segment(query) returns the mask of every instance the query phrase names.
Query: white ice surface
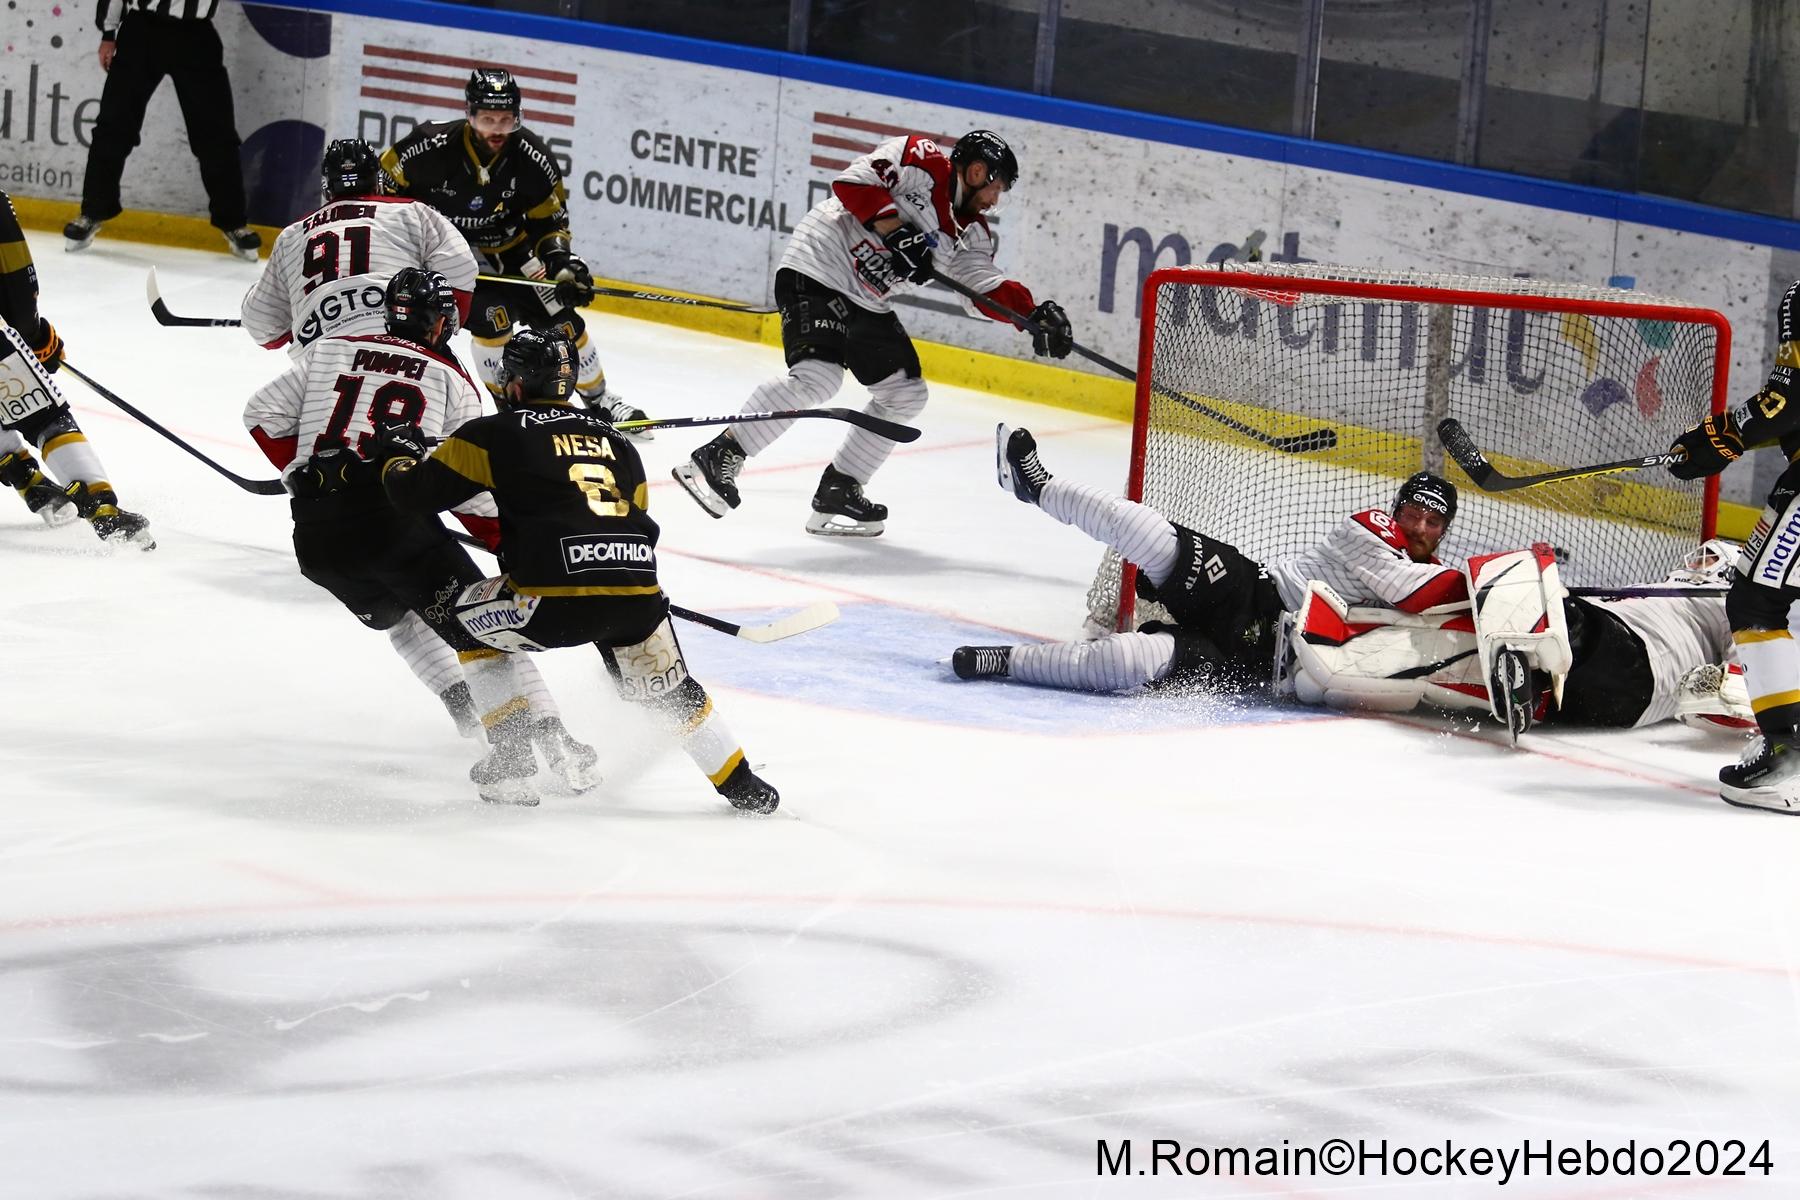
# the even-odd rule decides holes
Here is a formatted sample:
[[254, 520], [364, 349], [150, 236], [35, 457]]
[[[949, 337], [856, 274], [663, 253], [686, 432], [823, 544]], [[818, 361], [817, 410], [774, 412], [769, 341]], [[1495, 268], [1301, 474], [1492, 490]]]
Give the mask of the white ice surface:
[[[1122, 479], [1127, 429], [1051, 408], [935, 386], [920, 442], [899, 451], [870, 491], [894, 509], [887, 535], [867, 542], [807, 536], [805, 503], [840, 429], [804, 424], [745, 471], [743, 509], [712, 521], [667, 476], [704, 433], [664, 432], [647, 450], [666, 586], [678, 604], [760, 618], [828, 597], [844, 609], [834, 627], [768, 647], [683, 628], [690, 664], [784, 800], [772, 819], [736, 819], [683, 757], [620, 707], [595, 657], [570, 650], [540, 659], [574, 731], [600, 747], [604, 789], [528, 810], [482, 808], [464, 777], [474, 752], [386, 646], [296, 573], [283, 501], [246, 495], [71, 380], [66, 390], [128, 505], [149, 514], [161, 546], [151, 554], [101, 549], [84, 525], [52, 531], [0, 497], [0, 1195], [84, 1200], [567, 1197], [1629, 1196], [1800, 1195], [1800, 1029], [1796, 985], [1800, 823], [1724, 807], [1707, 782], [1737, 747], [1672, 726], [1634, 734], [1531, 733], [1524, 748], [1430, 720], [1363, 719], [954, 682], [941, 662], [957, 644], [1073, 634], [1098, 548], [995, 489], [991, 432], [997, 419], [1035, 429], [1050, 469], [1113, 487]], [[271, 475], [238, 424], [243, 399], [284, 363], [234, 331], [157, 328], [141, 295], [150, 262], [178, 312], [232, 315], [252, 269], [227, 257], [101, 241], [81, 257], [34, 233], [46, 307], [83, 368], [243, 475]], [[1281, 1149], [1361, 1136], [1414, 1147], [1772, 1139], [1773, 1176], [1730, 1179], [1412, 1177], [1096, 1178], [1096, 1140], [1130, 1137], [1145, 1169], [1152, 1139]], [[730, 412], [781, 362], [776, 350], [603, 315], [593, 320], [613, 385], [657, 415]]]

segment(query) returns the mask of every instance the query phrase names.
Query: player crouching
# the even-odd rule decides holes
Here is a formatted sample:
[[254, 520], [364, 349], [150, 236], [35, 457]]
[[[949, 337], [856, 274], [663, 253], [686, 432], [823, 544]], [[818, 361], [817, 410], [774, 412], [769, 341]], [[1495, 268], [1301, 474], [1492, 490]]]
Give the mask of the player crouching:
[[570, 405], [577, 377], [577, 352], [560, 332], [520, 329], [506, 344], [497, 375], [500, 412], [462, 425], [427, 458], [423, 437], [415, 426], [389, 425], [379, 430], [376, 449], [388, 497], [402, 510], [426, 514], [452, 507], [485, 490], [491, 492], [499, 510], [507, 573], [463, 589], [454, 606], [462, 628], [488, 646], [510, 651], [534, 651], [592, 643], [600, 651], [623, 699], [652, 708], [679, 731], [683, 747], [719, 792], [737, 809], [766, 814], [778, 806], [778, 791], [755, 774], [700, 683], [689, 674], [658, 580], [655, 556], [658, 527], [646, 512], [647, 488], [642, 462], [629, 442], [600, 416]]

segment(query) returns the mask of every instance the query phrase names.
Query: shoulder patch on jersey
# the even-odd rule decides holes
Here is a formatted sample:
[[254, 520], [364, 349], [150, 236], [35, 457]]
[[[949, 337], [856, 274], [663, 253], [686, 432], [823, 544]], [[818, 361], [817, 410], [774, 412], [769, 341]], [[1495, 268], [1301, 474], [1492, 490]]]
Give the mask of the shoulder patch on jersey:
[[1407, 550], [1405, 537], [1388, 513], [1380, 509], [1368, 509], [1354, 514], [1349, 518], [1386, 544], [1404, 555]]

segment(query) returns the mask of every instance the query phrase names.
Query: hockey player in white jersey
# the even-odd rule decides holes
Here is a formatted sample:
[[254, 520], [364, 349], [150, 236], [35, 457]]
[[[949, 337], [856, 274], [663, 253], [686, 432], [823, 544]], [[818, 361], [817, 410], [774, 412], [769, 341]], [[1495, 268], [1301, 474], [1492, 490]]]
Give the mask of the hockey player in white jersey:
[[1435, 560], [1434, 553], [1456, 512], [1456, 490], [1448, 482], [1422, 472], [1402, 483], [1390, 513], [1375, 508], [1349, 515], [1319, 546], [1264, 567], [1225, 543], [1168, 521], [1160, 513], [1097, 488], [1053, 477], [1042, 465], [1030, 431], [998, 427], [997, 468], [1002, 488], [1112, 547], [1137, 568], [1137, 595], [1164, 605], [1175, 619], [1088, 641], [1034, 645], [962, 647], [953, 652], [952, 667], [959, 678], [999, 677], [1082, 690], [1112, 692], [1144, 685], [1194, 685], [1230, 692], [1269, 683], [1279, 620], [1285, 608], [1299, 606], [1311, 579], [1324, 579], [1355, 600], [1415, 613], [1468, 600], [1462, 573]]
[[415, 614], [458, 653], [475, 707], [493, 750], [470, 770], [482, 799], [500, 803], [537, 804], [537, 793], [517, 763], [532, 759], [532, 718], [513, 659], [474, 640], [447, 611], [448, 599], [484, 575], [437, 520], [399, 512], [390, 504], [368, 459], [379, 424], [418, 425], [427, 437], [438, 437], [481, 415], [480, 392], [445, 347], [456, 326], [457, 301], [445, 277], [410, 266], [396, 273], [385, 288], [386, 333], [325, 338], [248, 401], [243, 418], [252, 436], [281, 471], [291, 499], [295, 551], [303, 576], [334, 594], [367, 628], [390, 630], [407, 611]]
[[[53, 527], [83, 516], [103, 541], [150, 550], [156, 546], [145, 517], [121, 508], [105, 469], [50, 376], [63, 364], [64, 343], [53, 325], [39, 313], [36, 269], [7, 193], [0, 191], [0, 483], [14, 488], [32, 511]], [[41, 454], [48, 476], [31, 452]]]
[[[981, 129], [962, 136], [948, 156], [932, 139], [917, 135], [892, 138], [859, 158], [834, 180], [831, 195], [806, 214], [786, 247], [774, 281], [788, 371], [757, 388], [744, 406], [745, 413], [821, 407], [840, 390], [847, 370], [869, 389], [871, 414], [904, 423], [916, 419], [928, 400], [916, 350], [892, 307], [891, 297], [929, 280], [933, 268], [1017, 312], [1029, 312], [1039, 331], [1033, 336], [1036, 354], [1063, 358], [1074, 344], [1068, 317], [1055, 302], [1036, 303], [1030, 291], [995, 266], [996, 237], [985, 218], [1018, 179], [1018, 160], [999, 135]], [[824, 472], [812, 501], [807, 531], [823, 535], [874, 536], [883, 531], [888, 508], [867, 498], [862, 490], [884, 463], [894, 442], [861, 429], [852, 429]], [[736, 478], [747, 456], [759, 455], [784, 433], [792, 422], [733, 424], [675, 469], [673, 475], [706, 511], [719, 518], [741, 503]], [[998, 312], [979, 309], [982, 315], [1007, 322]]]
[[380, 195], [381, 167], [374, 149], [359, 139], [339, 139], [326, 146], [321, 165], [322, 206], [284, 229], [276, 239], [265, 269], [242, 300], [242, 328], [265, 349], [288, 347], [297, 354], [324, 336], [385, 333], [384, 290], [389, 279], [403, 267], [419, 267], [443, 275], [457, 296], [459, 325], [466, 319], [478, 272], [475, 257], [461, 233], [432, 206], [409, 198]]

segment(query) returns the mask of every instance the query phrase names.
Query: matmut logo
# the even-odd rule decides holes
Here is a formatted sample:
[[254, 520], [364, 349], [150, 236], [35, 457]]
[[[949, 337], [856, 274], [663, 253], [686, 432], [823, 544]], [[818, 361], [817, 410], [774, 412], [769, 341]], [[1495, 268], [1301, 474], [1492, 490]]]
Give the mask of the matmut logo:
[[578, 77], [575, 73], [494, 60], [433, 53], [404, 47], [364, 43], [360, 96], [410, 106], [425, 120], [446, 120], [466, 113], [464, 91], [470, 72], [480, 68], [500, 68], [509, 71], [520, 85], [523, 100], [522, 120], [525, 125], [570, 128], [575, 124]]

